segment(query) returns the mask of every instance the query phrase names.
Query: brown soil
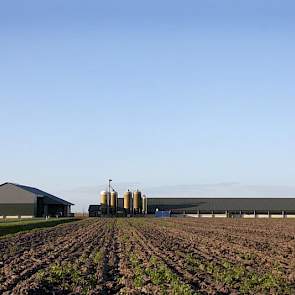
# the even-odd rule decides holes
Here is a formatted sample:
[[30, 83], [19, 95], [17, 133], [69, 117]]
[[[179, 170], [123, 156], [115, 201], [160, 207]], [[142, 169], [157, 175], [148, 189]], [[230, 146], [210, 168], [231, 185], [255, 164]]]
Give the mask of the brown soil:
[[89, 219], [48, 229], [37, 230], [29, 233], [21, 233], [0, 240], [0, 294], [295, 294], [295, 220], [248, 220], [179, 218], [175, 219], [131, 218], [129, 219]]

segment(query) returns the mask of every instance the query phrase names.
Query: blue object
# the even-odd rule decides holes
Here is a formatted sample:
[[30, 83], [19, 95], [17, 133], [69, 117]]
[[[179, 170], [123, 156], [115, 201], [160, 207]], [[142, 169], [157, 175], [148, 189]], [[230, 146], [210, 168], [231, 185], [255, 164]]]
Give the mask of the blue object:
[[156, 211], [155, 213], [155, 217], [161, 218], [170, 217], [171, 213], [171, 211]]

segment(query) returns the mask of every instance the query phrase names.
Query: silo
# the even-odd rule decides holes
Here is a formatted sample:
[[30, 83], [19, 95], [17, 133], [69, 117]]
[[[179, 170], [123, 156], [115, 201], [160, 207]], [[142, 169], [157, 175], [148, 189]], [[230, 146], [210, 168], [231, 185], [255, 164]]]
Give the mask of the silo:
[[117, 203], [118, 193], [116, 191], [112, 191], [110, 197], [110, 208], [113, 214], [115, 214], [117, 210]]
[[100, 195], [101, 201], [101, 210], [103, 214], [106, 214], [107, 213], [108, 199], [108, 192], [104, 191], [101, 191]]
[[144, 195], [142, 197], [142, 210], [144, 214], [147, 214], [147, 197], [148, 196]]
[[135, 214], [142, 213], [142, 201], [141, 192], [138, 190], [133, 193], [133, 210]]
[[128, 214], [130, 213], [131, 205], [132, 194], [128, 189], [128, 191], [124, 193], [124, 211]]

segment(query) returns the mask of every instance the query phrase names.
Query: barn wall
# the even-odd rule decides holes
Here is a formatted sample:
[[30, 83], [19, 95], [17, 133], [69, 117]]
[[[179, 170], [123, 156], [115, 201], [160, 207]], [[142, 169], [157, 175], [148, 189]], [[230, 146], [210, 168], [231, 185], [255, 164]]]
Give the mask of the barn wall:
[[32, 204], [0, 204], [0, 216], [6, 216], [7, 218], [10, 216], [34, 216], [35, 207], [34, 203]]
[[269, 215], [267, 214], [256, 214], [256, 218], [269, 218]]
[[225, 212], [224, 214], [220, 213], [214, 213], [214, 217], [217, 218], [227, 218], [227, 214]]
[[249, 213], [255, 211], [258, 213], [265, 213], [268, 211], [273, 212], [289, 210], [295, 211], [295, 198], [286, 198], [282, 197], [270, 198], [245, 198], [247, 197], [239, 198], [198, 198], [148, 198], [148, 211], [151, 215], [157, 208], [160, 210], [172, 210], [172, 213], [179, 213], [196, 214], [199, 212], [208, 213], [212, 211], [221, 211], [240, 212]]
[[255, 218], [255, 214], [242, 214], [242, 217], [245, 218]]
[[199, 216], [199, 214], [185, 214], [185, 216], [189, 217], [198, 218]]
[[287, 214], [286, 213], [285, 218], [295, 218], [295, 215], [293, 214]]
[[227, 214], [225, 213], [221, 213], [207, 214], [203, 214], [199, 213], [201, 214], [185, 214], [185, 216], [190, 217], [199, 218], [203, 217], [212, 218], [210, 217], [215, 218], [227, 218]]
[[211, 214], [199, 214], [200, 217], [208, 218], [212, 218], [213, 216], [212, 212]]
[[35, 202], [35, 195], [31, 193], [17, 187], [11, 184], [5, 184], [1, 186], [0, 187], [0, 204], [16, 204], [14, 203], [20, 204], [18, 203], [27, 204], [31, 204]]
[[36, 200], [35, 195], [31, 193], [21, 189], [11, 184], [5, 184], [0, 187], [0, 215], [3, 219], [3, 216], [14, 218], [20, 216], [35, 216], [36, 207], [35, 204]]
[[283, 214], [270, 214], [270, 218], [284, 218]]

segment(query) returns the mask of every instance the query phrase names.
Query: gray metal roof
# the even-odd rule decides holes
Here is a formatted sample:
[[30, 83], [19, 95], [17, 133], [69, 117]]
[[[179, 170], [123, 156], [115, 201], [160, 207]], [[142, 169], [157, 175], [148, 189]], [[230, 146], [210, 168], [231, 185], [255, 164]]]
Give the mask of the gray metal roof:
[[157, 208], [160, 210], [187, 211], [232, 211], [295, 211], [295, 198], [148, 198], [148, 210], [152, 212]]
[[60, 198], [50, 194], [46, 192], [36, 188], [28, 186], [12, 183], [5, 183], [1, 185], [8, 184], [10, 184], [22, 189], [39, 196], [40, 197], [42, 197], [46, 199], [48, 203], [54, 204], [73, 205], [75, 204], [73, 204]]

